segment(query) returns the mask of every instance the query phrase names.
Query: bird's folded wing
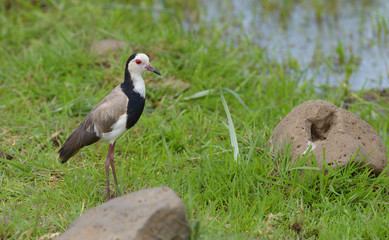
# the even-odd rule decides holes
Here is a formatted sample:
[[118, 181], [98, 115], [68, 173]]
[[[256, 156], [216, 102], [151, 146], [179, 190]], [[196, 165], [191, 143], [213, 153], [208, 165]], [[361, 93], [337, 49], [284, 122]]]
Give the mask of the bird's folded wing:
[[96, 132], [97, 136], [101, 136], [104, 132], [105, 133], [112, 131], [112, 127], [119, 119], [123, 114], [126, 114], [127, 109], [128, 99], [119, 86], [118, 86], [109, 94], [97, 105], [96, 105], [86, 117], [80, 126], [86, 130], [92, 131]]

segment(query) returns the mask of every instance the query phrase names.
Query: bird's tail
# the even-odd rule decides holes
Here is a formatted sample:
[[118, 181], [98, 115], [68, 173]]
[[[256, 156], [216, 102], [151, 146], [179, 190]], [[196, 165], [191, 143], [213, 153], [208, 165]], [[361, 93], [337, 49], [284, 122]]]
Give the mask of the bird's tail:
[[89, 145], [99, 140], [99, 138], [94, 132], [83, 130], [83, 129], [79, 127], [69, 136], [58, 152], [60, 158], [62, 163], [64, 163], [67, 161], [76, 154], [79, 150], [85, 146]]

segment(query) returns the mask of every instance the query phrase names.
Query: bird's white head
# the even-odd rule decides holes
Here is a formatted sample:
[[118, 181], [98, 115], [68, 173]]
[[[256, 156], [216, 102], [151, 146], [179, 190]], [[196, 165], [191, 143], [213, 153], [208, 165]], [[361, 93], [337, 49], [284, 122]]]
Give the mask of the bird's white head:
[[127, 66], [126, 66], [130, 75], [135, 77], [140, 75], [144, 72], [146, 71], [150, 71], [155, 73], [161, 76], [160, 72], [149, 63], [149, 57], [145, 54], [141, 53], [137, 53], [132, 55], [131, 55], [129, 59], [127, 61]]

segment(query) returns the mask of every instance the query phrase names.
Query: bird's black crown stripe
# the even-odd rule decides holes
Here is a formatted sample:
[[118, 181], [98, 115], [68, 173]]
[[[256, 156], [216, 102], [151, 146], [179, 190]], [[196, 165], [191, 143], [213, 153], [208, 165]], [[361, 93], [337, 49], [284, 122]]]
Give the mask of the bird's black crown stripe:
[[137, 53], [135, 53], [131, 55], [126, 62], [125, 67], [125, 71], [124, 82], [130, 82], [131, 78], [131, 76], [128, 70], [128, 65], [132, 59], [133, 60], [136, 57]]
[[135, 53], [131, 55], [128, 59], [126, 63], [126, 67], [130, 61], [133, 60], [138, 53]]

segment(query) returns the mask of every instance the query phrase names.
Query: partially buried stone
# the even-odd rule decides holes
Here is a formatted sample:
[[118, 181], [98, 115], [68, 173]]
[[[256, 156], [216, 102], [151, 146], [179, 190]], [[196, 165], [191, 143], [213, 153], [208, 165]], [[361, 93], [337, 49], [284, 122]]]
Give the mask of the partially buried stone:
[[2, 215], [0, 213], [0, 239], [8, 239], [8, 237], [6, 237], [10, 234], [6, 232], [6, 230], [8, 226], [10, 220], [8, 216]]
[[323, 148], [325, 151], [325, 162], [334, 169], [345, 166], [350, 163], [350, 159], [358, 152], [357, 161], [365, 159], [369, 166], [373, 168], [376, 174], [381, 173], [387, 165], [386, 150], [380, 137], [376, 132], [373, 127], [349, 111], [343, 110], [328, 102], [320, 100], [312, 100], [303, 103], [295, 108], [276, 126], [269, 141], [273, 145], [276, 152], [285, 150], [287, 144], [291, 143], [291, 155], [293, 159], [306, 153], [311, 146], [311, 151], [316, 157], [317, 165], [321, 170], [323, 157]]
[[99, 55], [101, 54], [105, 54], [105, 53], [117, 51], [122, 49], [125, 48], [126, 44], [124, 41], [122, 41], [111, 39], [104, 39], [106, 40], [101, 40], [92, 44], [89, 50]]
[[0, 214], [0, 226], [5, 226], [3, 227], [7, 226], [9, 221], [9, 217], [8, 216], [4, 216]]
[[185, 208], [183, 202], [174, 191], [166, 187], [157, 187], [159, 188], [147, 189], [132, 193], [109, 201], [99, 206], [89, 210], [70, 225], [69, 229], [57, 239], [64, 240], [66, 239], [79, 240], [127, 239], [131, 240], [140, 239], [144, 240], [159, 239], [174, 239], [176, 240], [189, 239], [190, 233], [189, 223], [185, 212]]

